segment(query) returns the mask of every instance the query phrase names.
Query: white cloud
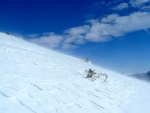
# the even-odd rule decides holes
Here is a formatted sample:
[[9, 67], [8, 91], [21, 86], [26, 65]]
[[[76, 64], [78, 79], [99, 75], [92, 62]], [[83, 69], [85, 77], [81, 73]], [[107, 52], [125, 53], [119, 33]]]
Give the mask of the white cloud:
[[91, 20], [89, 21], [91, 25], [90, 31], [86, 33], [85, 38], [86, 40], [91, 41], [98, 42], [102, 42], [108, 40], [109, 36], [107, 30], [104, 29], [109, 28], [110, 25], [102, 23], [101, 23], [97, 20]]
[[117, 37], [122, 36], [127, 33], [144, 29], [150, 28], [150, 24], [149, 22], [150, 18], [150, 14], [145, 12], [139, 12], [126, 16], [120, 16], [116, 14], [108, 15], [105, 19], [104, 17], [101, 21], [95, 20], [91, 20], [90, 22], [91, 26], [90, 31], [86, 33], [85, 38], [86, 39], [89, 41], [100, 42], [107, 41], [111, 39], [111, 37]]
[[113, 14], [106, 16], [108, 17], [103, 18], [100, 20], [96, 19], [90, 20], [88, 21], [87, 25], [76, 27], [75, 27], [65, 30], [65, 32], [61, 35], [56, 34], [52, 33], [47, 33], [42, 36], [38, 38], [33, 39], [29, 40], [31, 41], [38, 44], [43, 45], [50, 48], [75, 48], [82, 44], [84, 44], [89, 41], [96, 42], [103, 42], [111, 40], [112, 38], [116, 38], [124, 35], [127, 33], [150, 28], [150, 21], [149, 23], [150, 17], [150, 13], [146, 12], [137, 12], [126, 16], [120, 16], [117, 14]]
[[115, 29], [119, 31], [120, 31], [120, 33], [124, 34], [126, 33], [140, 30], [150, 28], [150, 24], [149, 22], [150, 18], [150, 14], [146, 12], [137, 12], [135, 13], [134, 13], [128, 16], [119, 17], [115, 19], [115, 24], [113, 25], [113, 29]]
[[71, 28], [67, 30], [66, 29], [66, 33], [69, 35], [76, 36], [83, 34], [85, 34], [89, 29], [89, 25], [84, 25], [86, 26], [83, 26]]
[[108, 15], [106, 18], [102, 18], [101, 21], [103, 23], [111, 23], [109, 22], [114, 23], [116, 19], [117, 18], [120, 16], [118, 14], [110, 14], [112, 15]]
[[144, 4], [145, 3], [150, 2], [150, 0], [130, 0], [130, 4], [134, 7], [138, 7]]
[[78, 47], [79, 46], [68, 43], [62, 43], [62, 44], [61, 48], [66, 49], [73, 49]]
[[65, 31], [66, 37], [65, 36], [65, 41], [63, 42], [68, 43], [72, 43], [73, 42], [77, 44], [83, 44], [85, 42], [84, 39], [84, 35], [89, 31], [90, 27], [89, 25], [85, 25], [83, 26], [71, 28]]
[[91, 27], [90, 31], [86, 34], [86, 39], [92, 41], [107, 41], [112, 37], [116, 37], [121, 36], [127, 33], [144, 29], [150, 28], [150, 24], [149, 22], [150, 18], [150, 14], [145, 12], [138, 12], [127, 16], [119, 16], [115, 14], [110, 15], [105, 18], [102, 19], [101, 22], [97, 20], [93, 20], [91, 23]]
[[122, 3], [117, 6], [112, 9], [114, 10], [121, 10], [125, 9], [129, 7], [127, 3]]
[[150, 6], [144, 6], [140, 8], [143, 10], [150, 10]]
[[30, 34], [26, 37], [32, 38], [36, 38], [39, 37], [39, 34]]
[[39, 44], [50, 48], [58, 48], [59, 47], [62, 40], [63, 40], [63, 36], [54, 34], [55, 33], [51, 33], [44, 35], [38, 38], [30, 39], [31, 42]]

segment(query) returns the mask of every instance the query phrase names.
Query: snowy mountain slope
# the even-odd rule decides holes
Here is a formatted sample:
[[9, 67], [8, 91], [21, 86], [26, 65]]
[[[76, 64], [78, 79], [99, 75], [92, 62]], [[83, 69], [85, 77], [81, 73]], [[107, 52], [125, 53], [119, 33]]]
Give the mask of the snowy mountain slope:
[[146, 81], [150, 81], [150, 71], [145, 72], [137, 73], [129, 74], [129, 76], [134, 77], [138, 79]]
[[[91, 64], [86, 63], [79, 59], [50, 50], [44, 48], [28, 42], [22, 40], [15, 37], [0, 33], [0, 65], [1, 63], [0, 72], [0, 113], [141, 113], [140, 110], [145, 111], [142, 113], [149, 113], [150, 99], [148, 95], [150, 91], [150, 87], [149, 84], [122, 75]], [[104, 78], [102, 77], [92, 82], [90, 79], [85, 78], [86, 75], [85, 70], [90, 68], [94, 69], [98, 73], [105, 73], [109, 76], [107, 82], [103, 82]], [[137, 112], [134, 108], [138, 107]]]

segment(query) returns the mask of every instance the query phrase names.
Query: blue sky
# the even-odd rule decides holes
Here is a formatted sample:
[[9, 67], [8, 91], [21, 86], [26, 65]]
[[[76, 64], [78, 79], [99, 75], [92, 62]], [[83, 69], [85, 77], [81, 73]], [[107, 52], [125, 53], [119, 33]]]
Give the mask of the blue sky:
[[126, 73], [135, 72], [145, 71], [150, 70], [150, 5], [150, 0], [1, 0], [0, 7], [0, 31], [3, 32], [9, 31], [12, 34], [21, 36], [27, 40], [38, 44], [46, 47], [52, 49], [66, 53], [81, 58], [87, 57], [94, 63], [103, 67], [120, 72]]

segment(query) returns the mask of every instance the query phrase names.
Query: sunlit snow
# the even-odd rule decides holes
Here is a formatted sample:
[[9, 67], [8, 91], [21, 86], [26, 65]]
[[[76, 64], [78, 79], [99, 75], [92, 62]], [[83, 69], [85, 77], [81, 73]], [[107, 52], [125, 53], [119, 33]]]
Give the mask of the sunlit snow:
[[[114, 72], [108, 70], [94, 65], [83, 61], [84, 60], [79, 59], [44, 48], [7, 34], [0, 33], [0, 113], [150, 113], [150, 84], [147, 82], [140, 81], [118, 73]], [[90, 78], [86, 78], [86, 74], [85, 70], [90, 68], [95, 69], [95, 73], [104, 73], [108, 75], [107, 82], [104, 82], [103, 75], [92, 82]]]

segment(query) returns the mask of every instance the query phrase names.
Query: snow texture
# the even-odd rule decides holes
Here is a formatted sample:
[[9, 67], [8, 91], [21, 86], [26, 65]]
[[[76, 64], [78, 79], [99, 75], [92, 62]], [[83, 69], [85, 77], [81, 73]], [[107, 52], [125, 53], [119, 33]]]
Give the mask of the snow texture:
[[[150, 113], [150, 107], [149, 109], [150, 101], [150, 84], [146, 82], [141, 81], [129, 77], [85, 62], [81, 60], [68, 55], [62, 54], [56, 52], [22, 40], [13, 36], [2, 33], [0, 33], [0, 113]], [[104, 82], [103, 75], [92, 82], [90, 78], [86, 78], [86, 74], [85, 70], [90, 68], [95, 69], [95, 73], [104, 73], [108, 75], [107, 82]]]

